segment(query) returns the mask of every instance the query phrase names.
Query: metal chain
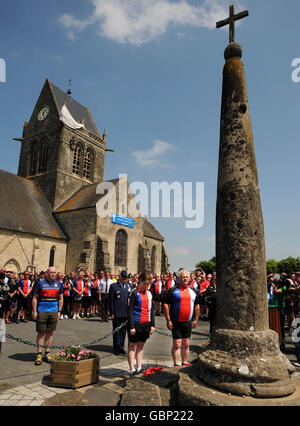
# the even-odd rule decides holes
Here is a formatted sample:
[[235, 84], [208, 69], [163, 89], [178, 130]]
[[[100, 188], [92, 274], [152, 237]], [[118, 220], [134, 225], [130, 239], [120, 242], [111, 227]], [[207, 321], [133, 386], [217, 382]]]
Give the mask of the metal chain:
[[[81, 347], [85, 347], [93, 345], [109, 337], [114, 335], [117, 332], [124, 326], [127, 324], [128, 320], [122, 324], [118, 327], [112, 332], [109, 333], [104, 336], [97, 339], [95, 339], [87, 343], [69, 345], [72, 346]], [[44, 348], [47, 346], [43, 345], [39, 345], [23, 339], [18, 337], [13, 336], [10, 334], [6, 334], [6, 338], [16, 341], [16, 342], [35, 347], [40, 347]], [[156, 329], [155, 332], [161, 335], [167, 336], [168, 337], [172, 337], [172, 335], [164, 332], [162, 332]], [[47, 347], [51, 349], [65, 349], [66, 346], [62, 346], [52, 345], [54, 346]], [[208, 337], [205, 337], [201, 338], [190, 338], [190, 340], [201, 341], [208, 340]]]
[[[62, 346], [53, 345], [53, 346], [38, 345], [38, 344], [27, 341], [21, 338], [16, 337], [9, 334], [6, 334], [6, 338], [16, 341], [16, 342], [25, 344], [30, 346], [37, 347], [55, 349], [65, 349], [66, 345]], [[117, 332], [124, 326], [127, 324], [128, 320], [122, 324], [113, 331], [98, 339], [95, 339], [90, 342], [86, 343], [69, 345], [72, 346], [81, 347], [85, 347], [90, 346], [103, 340], [113, 335]]]

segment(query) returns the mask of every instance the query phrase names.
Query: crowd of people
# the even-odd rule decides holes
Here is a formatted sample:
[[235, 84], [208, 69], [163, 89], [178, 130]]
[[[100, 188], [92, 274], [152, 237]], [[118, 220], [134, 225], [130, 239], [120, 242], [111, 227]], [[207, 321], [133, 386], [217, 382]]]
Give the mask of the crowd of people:
[[[83, 270], [73, 271], [68, 275], [57, 272], [53, 267], [36, 275], [26, 271], [18, 276], [12, 271], [0, 270], [0, 315], [7, 324], [23, 322], [36, 321], [37, 340], [38, 352], [35, 364], [40, 366], [42, 361], [51, 362], [50, 349], [57, 321], [70, 319], [77, 320], [98, 316], [101, 322], [107, 322], [112, 319], [113, 333], [113, 350], [115, 355], [126, 354], [124, 346], [126, 334], [128, 334], [128, 359], [131, 375], [142, 370], [143, 347], [146, 341], [155, 331], [155, 316], [165, 315], [167, 328], [172, 332], [173, 340], [172, 354], [175, 366], [188, 364], [189, 340], [192, 329], [196, 327], [199, 319], [207, 320], [210, 315], [211, 330], [214, 324], [216, 283], [215, 273], [206, 275], [202, 270], [191, 273], [183, 270], [177, 275], [171, 272], [164, 274], [129, 274], [124, 270], [117, 276], [107, 271], [92, 273]], [[132, 370], [136, 359], [137, 370]], [[120, 327], [124, 322], [128, 323], [127, 327]], [[45, 356], [41, 352], [45, 346]]]
[[[109, 307], [109, 292], [111, 285], [119, 280], [120, 274], [116, 275], [107, 271], [101, 271], [98, 273], [90, 273], [86, 271], [80, 270], [76, 272], [74, 270], [68, 275], [58, 272], [55, 279], [63, 285], [63, 306], [60, 319], [77, 319], [99, 317], [101, 322], [108, 322], [110, 316]], [[38, 281], [45, 279], [45, 271], [35, 274], [26, 271], [17, 275], [14, 271], [7, 271], [4, 269], [0, 269], [0, 282], [3, 295], [2, 300], [2, 317], [7, 324], [25, 322], [33, 320], [32, 309], [32, 302], [35, 286]], [[215, 274], [206, 274], [202, 271], [198, 271], [190, 274], [190, 278], [189, 285], [195, 289], [199, 295], [200, 305], [200, 319], [205, 320], [209, 320], [209, 306], [213, 304], [207, 298], [208, 293], [207, 289], [211, 283], [215, 283]], [[157, 316], [163, 315], [163, 297], [170, 288], [178, 284], [178, 278], [176, 273], [170, 272], [166, 274], [151, 274], [152, 280], [150, 291], [153, 295], [154, 300], [155, 314]], [[131, 290], [137, 287], [140, 281], [139, 274], [128, 274], [127, 282]]]
[[[293, 272], [293, 271], [288, 274], [284, 272], [280, 274], [270, 273], [267, 278], [267, 288], [270, 324], [270, 328], [272, 328], [279, 334], [281, 351], [285, 351], [286, 328], [291, 334], [297, 327], [295, 319], [300, 316], [300, 272]], [[300, 367], [300, 346], [298, 350], [296, 345], [296, 352], [297, 360], [294, 364], [298, 367]], [[276, 316], [272, 316], [272, 310], [277, 313], [279, 320], [279, 330], [276, 326]]]
[[[101, 322], [108, 322], [111, 318], [113, 329], [113, 350], [115, 355], [126, 354], [124, 346], [126, 334], [128, 334], [128, 359], [131, 375], [135, 372], [133, 368], [135, 359], [137, 363], [137, 371], [140, 373], [144, 343], [155, 332], [155, 317], [164, 315], [166, 319], [166, 326], [172, 333], [173, 340], [172, 355], [175, 365], [188, 364], [189, 342], [192, 328], [196, 327], [199, 319], [210, 320], [210, 333], [212, 333], [216, 320], [216, 274], [207, 274], [203, 271], [188, 272], [183, 270], [178, 274], [171, 272], [164, 274], [128, 274], [125, 269], [117, 275], [104, 271], [92, 273], [83, 270], [73, 271], [68, 275], [58, 272], [53, 268], [49, 268], [46, 272], [42, 271], [36, 275], [26, 271], [18, 275], [14, 272], [0, 269], [0, 318], [8, 324], [23, 322], [36, 321], [37, 341], [39, 349], [36, 365], [40, 365], [42, 360], [49, 362], [51, 358], [49, 348], [42, 358], [42, 348], [51, 346], [54, 331], [58, 320], [90, 318], [97, 316]], [[300, 272], [269, 274], [267, 278], [267, 289], [270, 325], [279, 334], [282, 352], [285, 348], [285, 335], [286, 323], [290, 333], [296, 328], [295, 318], [300, 316]], [[300, 343], [296, 343], [297, 361], [295, 365], [300, 367]], [[129, 322], [127, 327], [120, 327], [125, 322]], [[276, 326], [276, 314], [279, 319]]]

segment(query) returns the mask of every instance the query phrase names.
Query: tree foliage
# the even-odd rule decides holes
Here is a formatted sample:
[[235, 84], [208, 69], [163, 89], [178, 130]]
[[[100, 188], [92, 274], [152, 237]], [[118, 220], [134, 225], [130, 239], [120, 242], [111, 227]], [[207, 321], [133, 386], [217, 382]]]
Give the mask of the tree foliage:
[[[296, 258], [290, 256], [285, 259], [279, 260], [271, 259], [267, 260], [266, 264], [267, 274], [274, 273], [280, 273], [285, 272], [287, 273], [300, 271], [300, 257]], [[201, 261], [196, 264], [196, 269], [199, 268], [203, 269], [206, 274], [211, 273], [216, 271], [216, 258], [214, 257], [209, 260], [205, 260]]]

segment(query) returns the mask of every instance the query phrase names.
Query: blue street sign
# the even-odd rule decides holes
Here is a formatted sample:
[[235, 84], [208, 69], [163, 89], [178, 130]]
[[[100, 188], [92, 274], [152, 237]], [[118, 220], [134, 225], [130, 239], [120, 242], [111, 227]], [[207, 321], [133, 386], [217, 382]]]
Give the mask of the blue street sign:
[[131, 218], [124, 216], [116, 214], [113, 214], [111, 218], [111, 222], [117, 224], [125, 226], [132, 228], [134, 228], [135, 224], [135, 220]]

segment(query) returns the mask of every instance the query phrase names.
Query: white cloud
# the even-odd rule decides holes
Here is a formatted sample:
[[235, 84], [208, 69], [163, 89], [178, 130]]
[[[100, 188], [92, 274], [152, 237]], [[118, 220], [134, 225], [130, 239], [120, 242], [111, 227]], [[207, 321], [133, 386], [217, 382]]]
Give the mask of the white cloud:
[[153, 167], [157, 165], [171, 168], [175, 167], [167, 163], [162, 163], [162, 156], [171, 150], [175, 149], [175, 146], [171, 144], [161, 140], [157, 140], [153, 142], [153, 147], [147, 151], [136, 151], [131, 153], [135, 158], [139, 165], [149, 167]]
[[169, 246], [168, 252], [175, 255], [186, 256], [190, 256], [192, 252], [191, 248], [184, 246], [171, 246], [170, 248]]
[[74, 39], [76, 32], [81, 32], [88, 26], [92, 24], [97, 24], [101, 35], [120, 43], [128, 43], [136, 45], [141, 45], [155, 39], [166, 32], [169, 26], [186, 26], [201, 27], [210, 29], [214, 29], [217, 21], [225, 18], [228, 14], [228, 9], [227, 0], [203, 0], [201, 5], [197, 6], [191, 6], [187, 0], [91, 0], [94, 6], [94, 10], [91, 16], [86, 19], [78, 19], [67, 13], [59, 17], [58, 21], [68, 30], [67, 34], [70, 39]]

